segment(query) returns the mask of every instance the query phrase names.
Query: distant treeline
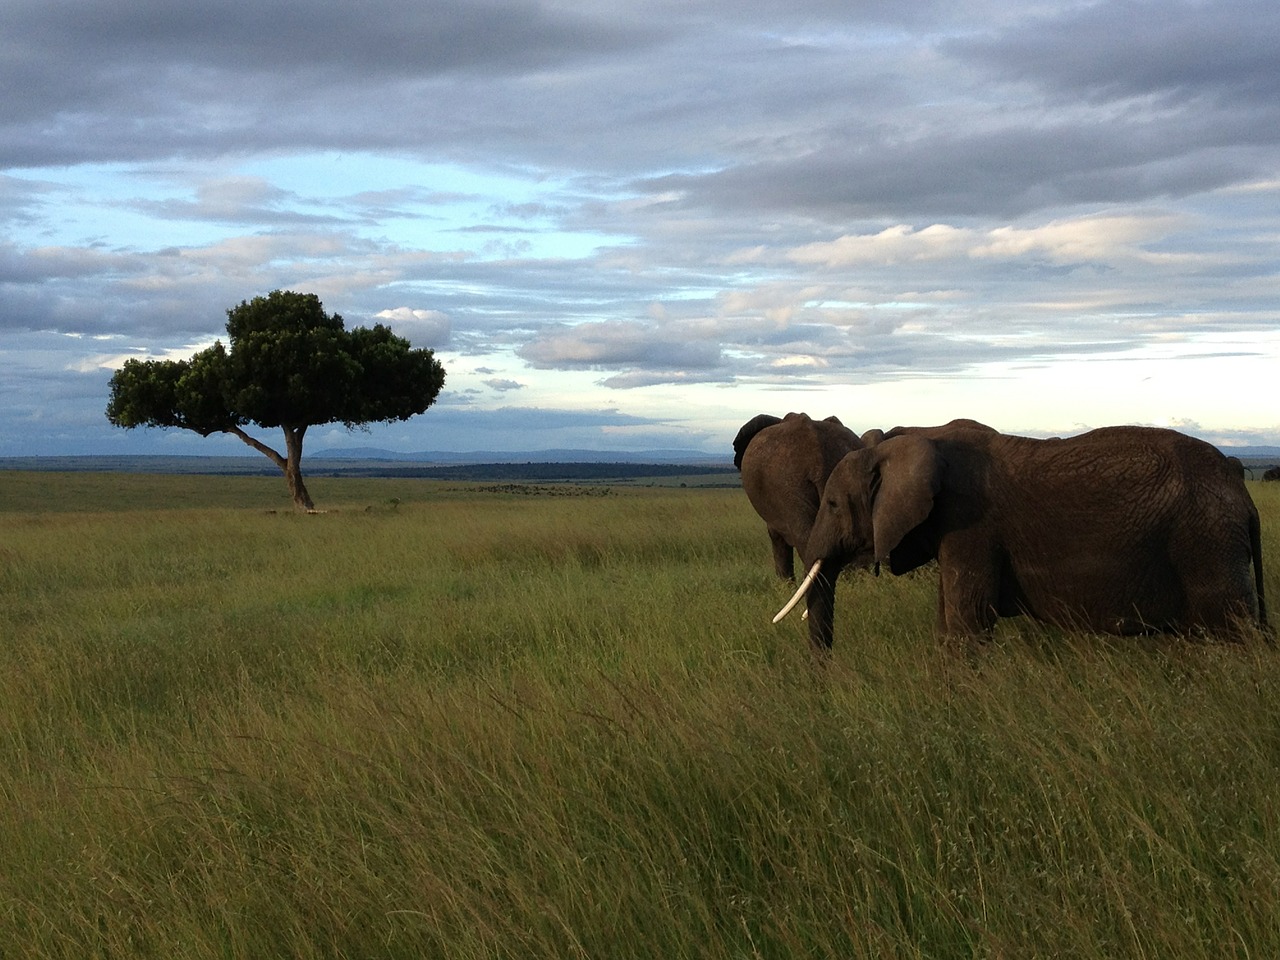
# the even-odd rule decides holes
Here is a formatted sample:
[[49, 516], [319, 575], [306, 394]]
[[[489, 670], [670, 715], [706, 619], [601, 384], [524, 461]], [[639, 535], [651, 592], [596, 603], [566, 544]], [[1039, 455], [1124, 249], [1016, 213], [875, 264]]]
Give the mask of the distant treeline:
[[[729, 464], [609, 462], [500, 462], [465, 464], [433, 464], [408, 461], [320, 458], [302, 461], [306, 476], [415, 478], [470, 482], [598, 482], [658, 478], [723, 476], [736, 478], [737, 470]], [[0, 458], [0, 470], [67, 471], [234, 475], [279, 475], [276, 467], [260, 457], [70, 456], [52, 457]]]
[[577, 462], [555, 463], [534, 462], [516, 463], [496, 463], [428, 466], [413, 464], [365, 462], [347, 465], [335, 470], [331, 463], [315, 471], [350, 476], [415, 478], [473, 482], [485, 481], [568, 482], [583, 482], [713, 475], [736, 475], [736, 469], [731, 466], [680, 464], [612, 463]]

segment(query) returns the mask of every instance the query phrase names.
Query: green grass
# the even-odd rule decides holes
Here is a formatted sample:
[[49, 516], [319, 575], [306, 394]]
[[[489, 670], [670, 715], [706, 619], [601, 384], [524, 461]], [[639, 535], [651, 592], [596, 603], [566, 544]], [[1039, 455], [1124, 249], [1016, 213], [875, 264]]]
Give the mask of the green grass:
[[[278, 479], [15, 474], [0, 476], [0, 838], [0, 958], [16, 957], [595, 957], [1267, 957], [1280, 955], [1280, 653], [1267, 647], [1069, 636], [1009, 620], [973, 664], [958, 662], [932, 641], [934, 578], [848, 575], [840, 586], [834, 661], [823, 676], [811, 669], [802, 621], [768, 622], [789, 591], [773, 580], [766, 535], [739, 490], [650, 489], [537, 491], [393, 480], [315, 479], [319, 517], [291, 513]], [[1280, 604], [1280, 485], [1250, 486], [1264, 514], [1269, 596]]]

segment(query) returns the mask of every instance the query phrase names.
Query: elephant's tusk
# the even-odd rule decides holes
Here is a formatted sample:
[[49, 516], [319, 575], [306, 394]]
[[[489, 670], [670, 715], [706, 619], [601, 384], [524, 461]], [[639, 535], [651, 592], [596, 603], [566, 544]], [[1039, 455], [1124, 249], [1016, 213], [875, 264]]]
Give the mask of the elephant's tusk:
[[823, 561], [819, 558], [814, 563], [792, 597], [773, 619], [773, 623], [778, 623], [803, 599], [818, 574]]

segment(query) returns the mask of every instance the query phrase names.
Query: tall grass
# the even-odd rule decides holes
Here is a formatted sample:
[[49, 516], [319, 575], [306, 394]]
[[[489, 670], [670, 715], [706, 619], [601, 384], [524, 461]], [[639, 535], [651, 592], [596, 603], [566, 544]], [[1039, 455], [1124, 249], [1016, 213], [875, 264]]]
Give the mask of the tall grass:
[[[801, 622], [768, 623], [787, 591], [773, 580], [765, 531], [738, 490], [632, 490], [580, 497], [525, 496], [429, 483], [327, 480], [328, 515], [183, 505], [194, 489], [153, 477], [150, 508], [105, 475], [60, 497], [59, 478], [45, 479], [48, 502], [75, 508], [0, 512], [0, 630], [8, 663], [0, 673], [0, 939], [1, 957], [1260, 957], [1280, 955], [1279, 662], [1270, 647], [1070, 636], [1010, 621], [971, 664], [938, 650], [930, 635], [935, 585], [930, 573], [901, 578], [848, 575], [839, 588], [835, 659], [823, 674], [813, 671]], [[1280, 562], [1280, 491], [1256, 484], [1272, 566]]]

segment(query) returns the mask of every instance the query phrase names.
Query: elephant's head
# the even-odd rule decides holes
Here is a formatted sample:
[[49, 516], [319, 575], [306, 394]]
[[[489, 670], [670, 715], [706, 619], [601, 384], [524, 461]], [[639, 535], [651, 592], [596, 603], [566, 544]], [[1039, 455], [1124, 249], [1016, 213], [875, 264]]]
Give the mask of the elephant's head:
[[868, 567], [886, 562], [894, 574], [905, 573], [934, 558], [937, 548], [927, 524], [942, 486], [944, 464], [935, 442], [922, 436], [904, 435], [888, 438], [874, 446], [849, 453], [840, 461], [827, 480], [808, 544], [812, 565], [797, 592], [773, 620], [778, 623], [805, 595], [825, 564], [841, 567], [848, 565]]
[[794, 578], [794, 553], [799, 552], [805, 564], [809, 562], [804, 550], [817, 511], [822, 490], [830, 473], [845, 454], [862, 447], [859, 437], [833, 416], [818, 420], [794, 411], [781, 418], [764, 414], [755, 417], [742, 426], [734, 441], [735, 463], [741, 473], [743, 489], [753, 507], [766, 525], [772, 547], [775, 569], [779, 577], [789, 580]]

